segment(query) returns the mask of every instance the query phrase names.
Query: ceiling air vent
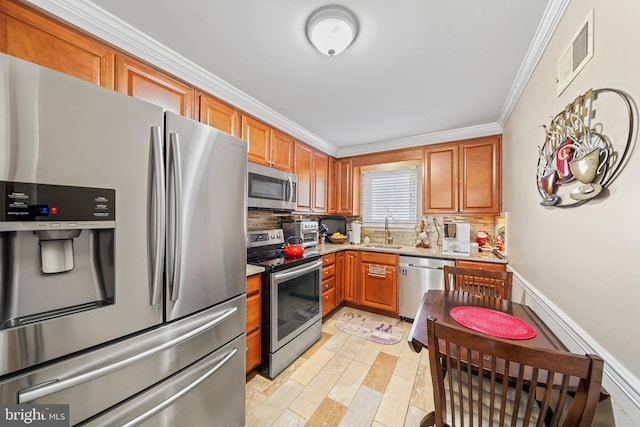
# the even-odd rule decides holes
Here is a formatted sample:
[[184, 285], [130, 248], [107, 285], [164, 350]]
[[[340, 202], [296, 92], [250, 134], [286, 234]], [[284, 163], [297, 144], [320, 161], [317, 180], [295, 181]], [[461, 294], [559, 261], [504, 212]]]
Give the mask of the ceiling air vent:
[[557, 61], [557, 95], [559, 96], [569, 84], [579, 73], [593, 56], [593, 20], [594, 13], [592, 9], [567, 47]]

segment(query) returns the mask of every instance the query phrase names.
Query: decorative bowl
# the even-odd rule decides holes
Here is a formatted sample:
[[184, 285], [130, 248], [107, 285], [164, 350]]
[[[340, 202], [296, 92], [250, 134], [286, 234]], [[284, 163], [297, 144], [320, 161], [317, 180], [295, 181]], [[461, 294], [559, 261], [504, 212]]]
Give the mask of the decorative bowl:
[[330, 235], [328, 236], [327, 236], [332, 243], [337, 244], [341, 244], [347, 241], [348, 237], [348, 236], [345, 235], [341, 236], [334, 236]]

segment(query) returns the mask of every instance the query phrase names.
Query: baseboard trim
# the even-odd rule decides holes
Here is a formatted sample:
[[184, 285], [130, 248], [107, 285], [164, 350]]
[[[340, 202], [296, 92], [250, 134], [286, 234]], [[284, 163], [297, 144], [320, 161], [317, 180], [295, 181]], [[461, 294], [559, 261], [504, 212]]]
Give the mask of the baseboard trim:
[[513, 271], [513, 282], [514, 288], [520, 287], [522, 289], [514, 289], [514, 294], [523, 292], [523, 302], [531, 307], [556, 334], [571, 351], [598, 354], [605, 362], [603, 381], [604, 388], [610, 393], [616, 416], [616, 425], [622, 425], [626, 423], [618, 423], [618, 415], [628, 418], [631, 426], [640, 418], [640, 380], [633, 375], [619, 362], [565, 313], [545, 296], [512, 267], [508, 266], [509, 271]]

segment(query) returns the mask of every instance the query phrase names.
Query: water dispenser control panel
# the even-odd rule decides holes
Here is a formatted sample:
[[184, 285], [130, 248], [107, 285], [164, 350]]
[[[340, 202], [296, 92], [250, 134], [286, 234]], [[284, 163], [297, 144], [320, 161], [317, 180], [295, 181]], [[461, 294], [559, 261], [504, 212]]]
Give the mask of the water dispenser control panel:
[[115, 221], [115, 190], [109, 189], [67, 186], [16, 182], [0, 181], [0, 198], [3, 204], [0, 214], [0, 222], [62, 221]]

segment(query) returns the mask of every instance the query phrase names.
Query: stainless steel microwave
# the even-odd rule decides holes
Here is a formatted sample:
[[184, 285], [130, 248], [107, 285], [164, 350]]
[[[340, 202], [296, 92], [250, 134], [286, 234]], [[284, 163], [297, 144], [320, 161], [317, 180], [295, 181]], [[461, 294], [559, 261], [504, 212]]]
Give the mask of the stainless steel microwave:
[[269, 167], [249, 162], [248, 165], [248, 207], [253, 208], [259, 208], [279, 210], [295, 210], [297, 205], [297, 175]]

